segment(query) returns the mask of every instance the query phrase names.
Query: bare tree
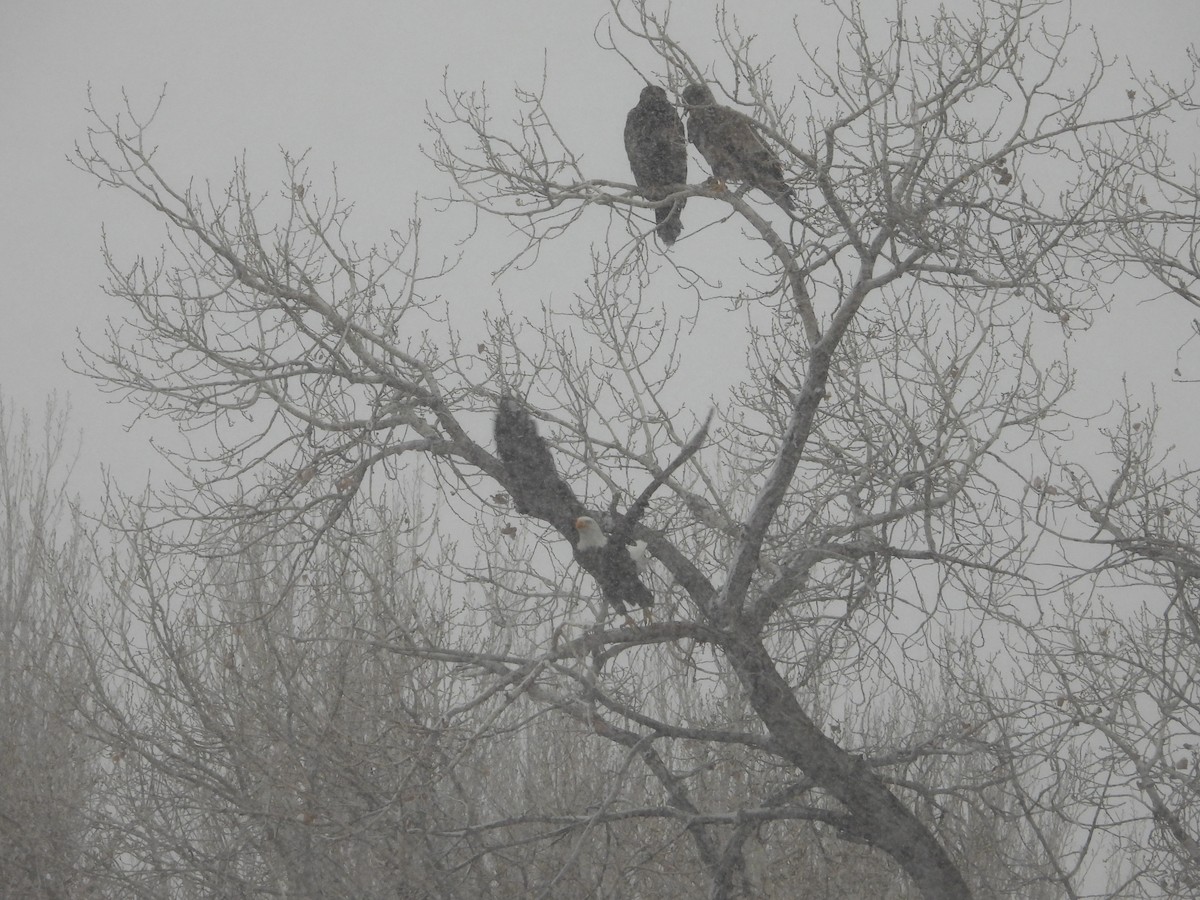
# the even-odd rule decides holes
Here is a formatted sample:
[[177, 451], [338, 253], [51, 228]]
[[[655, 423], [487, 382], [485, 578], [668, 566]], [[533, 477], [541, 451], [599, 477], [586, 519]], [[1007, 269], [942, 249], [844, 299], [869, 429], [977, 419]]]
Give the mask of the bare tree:
[[[511, 277], [554, 253], [561, 235], [608, 228], [570, 309], [500, 310], [475, 338], [432, 285], [455, 274], [444, 263], [427, 270], [419, 222], [364, 251], [350, 236], [349, 205], [286, 155], [282, 191], [254, 192], [243, 167], [222, 194], [174, 184], [147, 137], [152, 118], [97, 113], [77, 163], [101, 182], [134, 195], [164, 220], [170, 243], [156, 260], [111, 261], [110, 293], [125, 304], [125, 325], [81, 363], [105, 387], [199, 434], [173, 451], [181, 479], [126, 519], [155, 535], [125, 581], [145, 592], [164, 651], [174, 717], [141, 758], [174, 760], [197, 725], [245, 741], [242, 652], [269, 697], [288, 693], [308, 665], [363, 667], [361, 645], [448, 670], [434, 719], [431, 785], [452, 784], [462, 802], [412, 830], [463, 857], [452, 879], [431, 850], [422, 883], [436, 896], [594, 891], [753, 896], [795, 872], [796, 846], [861, 859], [898, 896], [1082, 895], [1109, 854], [1149, 819], [1161, 823], [1162, 844], [1114, 892], [1195, 877], [1191, 813], [1183, 785], [1164, 795], [1177, 707], [1164, 699], [1149, 720], [1133, 682], [1098, 661], [1084, 691], [1079, 602], [1115, 570], [1135, 573], [1133, 583], [1168, 596], [1180, 627], [1126, 633], [1120, 660], [1162, 694], [1184, 691], [1179, 641], [1190, 640], [1191, 536], [1168, 545], [1123, 521], [1156, 481], [1158, 461], [1137, 469], [1130, 447], [1117, 448], [1123, 472], [1107, 492], [1066, 461], [1072, 372], [1058, 338], [1107, 313], [1105, 286], [1118, 275], [1151, 273], [1169, 256], [1148, 236], [1157, 225], [1129, 196], [1130, 173], [1164, 170], [1158, 127], [1193, 109], [1187, 91], [1142, 81], [1125, 108], [1106, 107], [1108, 61], [1079, 39], [1067, 6], [1016, 0], [871, 26], [856, 7], [844, 13], [837, 45], [819, 51], [799, 28], [789, 69], [757, 57], [752, 36], [719, 11], [716, 58], [703, 58], [672, 30], [667, 9], [614, 1], [598, 33], [644, 80], [680, 91], [704, 80], [781, 160], [795, 204], [698, 178], [665, 197], [643, 198], [625, 174], [587, 172], [539, 91], [520, 91], [501, 114], [483, 92], [448, 90], [428, 119], [447, 199], [516, 229], [524, 243], [497, 276]], [[277, 571], [272, 597], [290, 598], [333, 549], [372, 546], [366, 514], [403, 467], [420, 473], [440, 508], [437, 544], [404, 562], [407, 594], [384, 582], [374, 605], [408, 604], [416, 585], [439, 583], [430, 618], [374, 622], [360, 610], [301, 653], [281, 599], [247, 616], [233, 608], [208, 611], [214, 630], [271, 620], [277, 602], [287, 653], [265, 636], [252, 652], [172, 608], [178, 586], [161, 562], [179, 550], [240, 561], [255, 550]], [[502, 396], [513, 396], [540, 421], [540, 432], [580, 511], [626, 539], [646, 542], [656, 621], [614, 627], [572, 555], [579, 539], [555, 510], [510, 505], [526, 488], [489, 449], [490, 423]], [[336, 866], [316, 873], [298, 770], [286, 789], [267, 773], [225, 800], [276, 823], [261, 870], [237, 878], [294, 890], [365, 891]], [[682, 453], [708, 411], [686, 392], [708, 349], [692, 337], [704, 323], [746, 334], [747, 369], [721, 399], [718, 422], [694, 455]], [[495, 778], [467, 765], [490, 747], [512, 766], [542, 734], [578, 743], [568, 756], [560, 743], [538, 771], [557, 773], [539, 791], [511, 794], [529, 781]], [[1049, 546], [1069, 512], [1123, 557], [1121, 567], [1068, 559], [1069, 575]], [[682, 235], [667, 256], [654, 244], [652, 207], [688, 198]], [[171, 850], [190, 873], [216, 859], [210, 847]], [[650, 299], [660, 284], [693, 301], [684, 312]], [[425, 759], [404, 732], [388, 737], [412, 767]], [[223, 653], [225, 689], [209, 694], [195, 666], [216, 672]], [[846, 897], [879, 894], [876, 880], [844, 885]], [[111, 735], [141, 733], [114, 707]], [[205, 791], [224, 791], [230, 748]], [[320, 591], [305, 600], [304, 622], [319, 623]], [[1170, 497], [1191, 497], [1190, 480], [1162, 482]], [[234, 840], [231, 820], [212, 823], [213, 842]], [[126, 671], [141, 664], [119, 640], [112, 648]], [[348, 575], [322, 576], [324, 591], [348, 591]], [[1034, 474], [1049, 458], [1067, 480]], [[936, 685], [944, 704], [915, 702]], [[443, 734], [461, 734], [459, 747], [440, 746]]]
[[[1091, 844], [1115, 848], [1113, 880], [1123, 888], [1114, 895], [1190, 897], [1200, 885], [1197, 816], [1200, 812], [1194, 775], [1200, 731], [1194, 673], [1198, 664], [1195, 584], [1199, 543], [1195, 527], [1197, 472], [1156, 449], [1157, 411], [1124, 402], [1121, 419], [1106, 433], [1108, 451], [1092, 461], [1060, 448], [1029, 483], [1029, 509], [1047, 544], [1055, 548], [1068, 572], [1056, 604], [1036, 619], [1012, 617], [1008, 636], [1015, 651], [1013, 685], [1005, 698], [990, 690], [989, 704], [1002, 719], [1019, 721], [1025, 748], [1020, 756], [1075, 782], [1055, 806]], [[1037, 795], [1025, 797], [1024, 803], [1043, 802]]]
[[[440, 611], [402, 569], [378, 561], [412, 552], [412, 534], [397, 525], [352, 549], [326, 544], [298, 583], [275, 553], [251, 550], [164, 581], [154, 551], [135, 535], [128, 553], [109, 567], [110, 600], [79, 620], [84, 630], [105, 635], [105, 643], [90, 656], [92, 679], [85, 730], [109, 752], [104, 818], [98, 825], [111, 862], [105, 878], [113, 896], [180, 897], [243, 896], [381, 897], [410, 896], [463, 896], [478, 893], [478, 872], [453, 872], [452, 862], [427, 836], [444, 816], [439, 806], [457, 800], [441, 771], [457, 753], [455, 733], [441, 726], [451, 694], [438, 688], [451, 665], [444, 661], [417, 662], [388, 644], [394, 636], [417, 631], [431, 642], [440, 640]], [[369, 572], [361, 571], [360, 553], [374, 559]]]
[[0, 879], [6, 896], [37, 898], [81, 897], [88, 883], [83, 863], [89, 838], [89, 816], [94, 797], [94, 749], [79, 735], [73, 713], [86, 683], [83, 659], [71, 636], [68, 599], [87, 590], [90, 577], [88, 546], [68, 507], [67, 483], [74, 461], [71, 454], [78, 445], [69, 432], [69, 407], [52, 398], [46, 406], [40, 429], [0, 399], [0, 709]]

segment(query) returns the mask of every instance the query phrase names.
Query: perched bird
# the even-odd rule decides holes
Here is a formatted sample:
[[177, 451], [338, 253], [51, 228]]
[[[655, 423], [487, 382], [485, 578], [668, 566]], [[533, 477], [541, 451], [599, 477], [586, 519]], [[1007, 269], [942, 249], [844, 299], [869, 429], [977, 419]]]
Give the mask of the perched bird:
[[[628, 605], [643, 607], [648, 618], [655, 597], [638, 576], [648, 565], [646, 541], [627, 541], [654, 493], [682, 464], [699, 450], [706, 437], [712, 413], [672, 463], [660, 472], [623, 516], [617, 516], [613, 536], [606, 535], [596, 520], [589, 516], [569, 485], [558, 473], [550, 447], [538, 432], [536, 423], [526, 408], [507, 393], [502, 393], [495, 416], [494, 432], [498, 457], [503, 467], [502, 484], [516, 511], [549, 523], [571, 543], [576, 562], [593, 576], [606, 602], [628, 618]], [[511, 536], [513, 532], [504, 529], [501, 533]], [[493, 500], [506, 495], [495, 494]]]
[[611, 541], [594, 519], [588, 516], [579, 516], [574, 524], [579, 536], [575, 548], [577, 559], [594, 577], [606, 602], [628, 618], [628, 603], [644, 608], [648, 617], [654, 599], [653, 595], [639, 578], [639, 567], [629, 547], [618, 541]]
[[[624, 143], [635, 181], [647, 200], [661, 200], [687, 183], [687, 158], [685, 128], [663, 88], [650, 85], [642, 89], [638, 104], [628, 112], [624, 133]], [[680, 215], [687, 199], [681, 198], [654, 210], [657, 224], [656, 232], [665, 245], [672, 245], [681, 233], [682, 227]]]
[[576, 519], [583, 514], [583, 507], [571, 488], [559, 475], [549, 448], [537, 430], [536, 424], [527, 410], [507, 393], [500, 400], [494, 422], [494, 433], [498, 455], [504, 464], [508, 477], [507, 488], [517, 511], [546, 521], [558, 529], [561, 534], [569, 537], [574, 531]]
[[748, 118], [733, 109], [717, 104], [710, 89], [704, 84], [692, 83], [683, 90], [682, 98], [688, 110], [687, 136], [709, 164], [715, 179], [739, 181], [760, 189], [785, 210], [795, 210], [794, 194], [784, 179], [783, 168], [778, 158], [756, 133]]

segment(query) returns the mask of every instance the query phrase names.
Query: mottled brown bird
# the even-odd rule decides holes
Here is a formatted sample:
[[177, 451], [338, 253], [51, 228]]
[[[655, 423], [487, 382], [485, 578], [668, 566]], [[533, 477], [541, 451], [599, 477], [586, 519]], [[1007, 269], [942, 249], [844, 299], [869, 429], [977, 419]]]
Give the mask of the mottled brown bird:
[[748, 118], [733, 109], [717, 104], [711, 91], [706, 85], [694, 83], [684, 89], [682, 97], [688, 112], [687, 136], [708, 163], [715, 179], [738, 181], [760, 189], [785, 210], [795, 210], [794, 194], [784, 178], [783, 168], [778, 158], [760, 138]]
[[[687, 157], [685, 128], [663, 88], [651, 84], [642, 90], [638, 104], [628, 112], [624, 133], [625, 148], [636, 183], [647, 200], [662, 200], [687, 183]], [[673, 244], [683, 230], [680, 215], [687, 199], [680, 198], [655, 209], [657, 235], [667, 245]]]

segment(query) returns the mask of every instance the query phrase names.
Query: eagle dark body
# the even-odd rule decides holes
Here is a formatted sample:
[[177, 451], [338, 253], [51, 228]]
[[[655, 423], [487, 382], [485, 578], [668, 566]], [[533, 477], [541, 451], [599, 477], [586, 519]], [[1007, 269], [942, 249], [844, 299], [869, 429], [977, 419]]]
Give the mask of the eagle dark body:
[[784, 209], [790, 211], [795, 209], [794, 196], [784, 177], [783, 167], [775, 154], [760, 138], [747, 118], [733, 109], [717, 104], [711, 91], [706, 85], [693, 83], [684, 89], [682, 97], [688, 109], [688, 137], [708, 163], [716, 179], [742, 182], [760, 189]]
[[[648, 200], [661, 200], [687, 183], [687, 141], [684, 126], [662, 87], [648, 86], [642, 90], [638, 104], [628, 113], [624, 133], [625, 147], [635, 182]], [[680, 216], [686, 200], [681, 198], [672, 203], [655, 209], [658, 235], [665, 244], [672, 245], [683, 229]]]
[[498, 454], [504, 465], [509, 478], [507, 487], [518, 512], [547, 521], [569, 539], [577, 535], [573, 523], [584, 514], [583, 507], [568, 484], [559, 475], [548, 446], [538, 433], [536, 424], [526, 409], [510, 396], [501, 396], [494, 424], [494, 433]]
[[611, 543], [602, 551], [576, 549], [575, 554], [577, 560], [595, 579], [606, 602], [621, 614], [627, 614], [629, 604], [648, 609], [654, 604], [653, 594], [641, 581], [636, 565], [625, 547]]

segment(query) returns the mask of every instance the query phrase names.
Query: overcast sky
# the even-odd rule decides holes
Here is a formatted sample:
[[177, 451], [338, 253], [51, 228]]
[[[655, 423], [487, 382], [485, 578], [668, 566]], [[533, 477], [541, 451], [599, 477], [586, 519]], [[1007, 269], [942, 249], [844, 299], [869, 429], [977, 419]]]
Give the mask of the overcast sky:
[[[336, 163], [342, 192], [357, 202], [357, 233], [369, 242], [409, 219], [415, 194], [438, 192], [440, 177], [419, 153], [425, 102], [435, 100], [447, 66], [452, 86], [505, 91], [515, 83], [535, 85], [547, 66], [551, 106], [589, 154], [584, 161], [591, 176], [629, 180], [620, 137], [626, 110], [636, 101], [641, 82], [616, 56], [597, 48], [592, 34], [608, 3], [456, 0], [364, 3], [129, 0], [87, 3], [0, 0], [0, 173], [0, 262], [4, 267], [0, 287], [0, 388], [7, 399], [35, 413], [50, 390], [69, 392], [87, 443], [83, 477], [92, 478], [100, 461], [115, 462], [122, 478], [136, 478], [149, 461], [145, 431], [128, 437], [121, 429], [135, 410], [109, 406], [90, 382], [67, 371], [60, 358], [75, 354], [76, 330], [95, 339], [107, 318], [123, 312], [99, 288], [105, 277], [99, 249], [101, 225], [106, 225], [116, 248], [153, 254], [162, 241], [162, 227], [129, 198], [97, 188], [65, 160], [89, 124], [84, 111], [89, 83], [102, 112], [117, 111], [122, 88], [138, 107], [147, 108], [165, 83], [168, 94], [155, 132], [164, 168], [181, 181], [192, 175], [223, 185], [244, 149], [258, 188], [270, 189], [280, 182], [279, 147], [298, 153], [311, 148], [310, 167], [323, 176]], [[1194, 0], [1145, 0], [1138, 4], [1081, 0], [1075, 12], [1095, 24], [1104, 49], [1176, 77], [1184, 72], [1184, 48], [1200, 39]], [[1161, 304], [1138, 313], [1138, 327], [1167, 341], [1144, 361], [1132, 358], [1133, 378], [1167, 392], [1177, 335], [1189, 326], [1190, 311]], [[810, 10], [817, 1], [742, 3], [747, 27]], [[712, 9], [695, 2], [676, 5], [676, 20], [694, 9], [692, 55], [703, 60]], [[1126, 323], [1089, 342], [1084, 355], [1109, 354], [1119, 367], [1129, 338]], [[485, 302], [498, 288], [483, 284], [474, 302]], [[893, 4], [864, 0], [864, 7], [886, 10]]]

